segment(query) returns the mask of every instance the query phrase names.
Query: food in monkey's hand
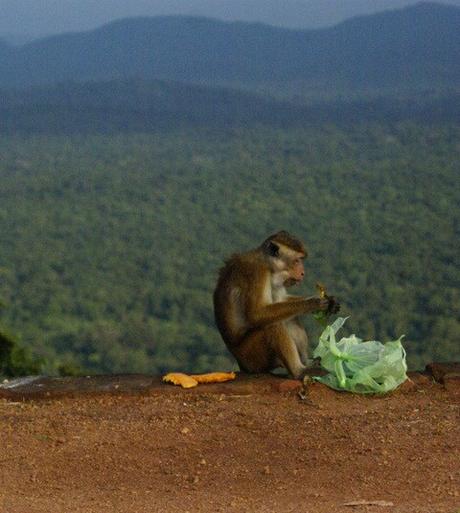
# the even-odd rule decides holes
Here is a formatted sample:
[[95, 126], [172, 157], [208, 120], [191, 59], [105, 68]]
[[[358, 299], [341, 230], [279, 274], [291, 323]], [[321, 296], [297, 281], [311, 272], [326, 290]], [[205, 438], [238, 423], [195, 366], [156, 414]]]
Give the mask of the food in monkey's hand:
[[319, 282], [316, 285], [320, 298], [323, 299], [327, 298], [327, 295], [325, 286]]
[[329, 296], [324, 285], [318, 282], [316, 285], [320, 299], [328, 299], [329, 302], [327, 310], [314, 313], [313, 316], [318, 322], [324, 326], [327, 324], [327, 321], [330, 316], [339, 312], [340, 308], [340, 303], [336, 300], [334, 296]]
[[169, 373], [163, 377], [163, 381], [169, 383], [182, 386], [184, 388], [192, 388], [200, 384], [220, 383], [235, 379], [237, 375], [233, 372], [212, 372], [212, 373], [189, 375], [182, 373]]

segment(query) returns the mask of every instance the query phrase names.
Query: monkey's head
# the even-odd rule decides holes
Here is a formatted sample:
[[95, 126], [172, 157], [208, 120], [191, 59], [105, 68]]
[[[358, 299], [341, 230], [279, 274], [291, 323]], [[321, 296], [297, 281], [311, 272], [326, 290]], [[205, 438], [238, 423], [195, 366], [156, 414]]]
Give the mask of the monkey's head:
[[281, 231], [272, 235], [265, 240], [261, 247], [268, 260], [271, 269], [280, 285], [282, 284], [287, 287], [300, 283], [303, 279], [305, 274], [303, 260], [307, 255], [307, 251], [302, 242], [285, 231]]

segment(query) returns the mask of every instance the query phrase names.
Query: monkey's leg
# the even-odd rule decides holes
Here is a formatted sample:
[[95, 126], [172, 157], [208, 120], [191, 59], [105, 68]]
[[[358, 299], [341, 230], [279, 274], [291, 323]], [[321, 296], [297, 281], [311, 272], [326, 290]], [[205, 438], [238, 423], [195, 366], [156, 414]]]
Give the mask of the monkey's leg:
[[309, 348], [308, 338], [305, 331], [304, 333], [305, 338], [302, 340], [297, 339], [296, 344], [302, 364], [308, 369], [314, 369], [321, 368], [321, 365], [317, 362], [319, 361], [314, 359], [309, 356], [308, 346]]
[[318, 361], [314, 359], [309, 356], [309, 343], [308, 336], [304, 327], [302, 323], [298, 319], [294, 319], [288, 323], [284, 323], [288, 331], [290, 338], [295, 342], [299, 355], [300, 359], [302, 363], [307, 369], [316, 368], [322, 368]]
[[296, 343], [290, 336], [283, 323], [278, 323], [259, 330], [253, 331], [244, 338], [237, 347], [232, 348], [232, 352], [237, 360], [240, 367], [243, 371], [251, 373], [259, 373], [268, 372], [276, 368], [281, 366], [287, 369], [290, 374], [295, 378], [301, 378], [306, 371], [307, 367], [302, 363]]
[[230, 348], [233, 354], [237, 360], [240, 367], [243, 371], [250, 373], [259, 373], [268, 372], [274, 368], [273, 362], [274, 358], [271, 351], [270, 345], [265, 336], [265, 330], [255, 330], [244, 337], [237, 347]]
[[300, 343], [298, 340], [296, 344], [298, 350], [300, 359], [303, 365], [307, 366], [305, 367], [309, 367], [312, 365], [313, 361], [310, 357], [309, 359], [308, 350], [308, 342], [306, 343]]
[[312, 361], [309, 357], [309, 342], [307, 334], [305, 329], [302, 323], [297, 318], [284, 323], [284, 325], [288, 332], [290, 338], [294, 341], [298, 351], [300, 359], [303, 365], [307, 366], [307, 367], [311, 366]]
[[265, 333], [271, 347], [272, 351], [276, 356], [276, 360], [281, 362], [282, 364], [294, 378], [299, 379], [303, 376], [307, 368], [302, 361], [299, 352], [296, 342], [291, 338], [288, 331], [282, 323], [266, 328]]

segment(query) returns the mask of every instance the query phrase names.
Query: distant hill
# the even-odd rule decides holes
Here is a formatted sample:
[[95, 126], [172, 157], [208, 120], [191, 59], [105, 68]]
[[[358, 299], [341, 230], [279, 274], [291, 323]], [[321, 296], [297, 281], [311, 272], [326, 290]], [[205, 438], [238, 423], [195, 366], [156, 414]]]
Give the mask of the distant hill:
[[[354, 16], [373, 14], [386, 9], [396, 9], [415, 4], [418, 0], [187, 0], [99, 0], [58, 1], [53, 0], [1, 0], [0, 36], [9, 41], [12, 35], [14, 44], [27, 42], [16, 35], [24, 34], [29, 42], [29, 34], [39, 34], [48, 35], [60, 33], [90, 30], [116, 19], [138, 16], [184, 15], [209, 17], [229, 21], [263, 22], [270, 25], [301, 29], [312, 29], [332, 26]], [[460, 0], [437, 0], [441, 3], [460, 6]]]
[[0, 34], [0, 39], [12, 46], [19, 46], [46, 36], [44, 34], [36, 35], [38, 34], [18, 33], [11, 33], [7, 32]]
[[302, 31], [289, 30], [258, 24], [220, 22], [212, 19], [177, 16], [127, 19], [115, 22], [93, 31], [56, 36], [36, 41], [18, 48], [0, 49], [0, 87], [18, 87], [72, 80], [93, 80], [135, 77], [152, 78], [212, 84], [229, 84], [257, 87], [267, 85], [288, 88], [300, 83], [313, 87], [337, 90], [387, 88], [457, 87], [460, 83], [460, 7], [423, 3], [408, 8], [353, 19], [329, 29]]
[[5, 39], [0, 38], [0, 55], [2, 58], [2, 59], [7, 55], [9, 55], [11, 51], [11, 47], [10, 46]]
[[406, 120], [433, 123], [457, 122], [460, 117], [460, 93], [428, 96], [416, 96], [407, 100], [385, 97], [366, 100], [324, 102], [302, 107], [291, 102], [265, 98], [255, 94], [219, 87], [199, 86], [168, 81], [124, 80], [116, 80], [81, 83], [70, 83], [38, 87], [23, 91], [13, 90], [0, 91], [0, 133], [93, 133], [150, 131], [202, 126], [218, 127], [266, 125], [281, 127], [317, 125], [327, 123], [345, 125], [359, 122], [386, 121], [394, 122]]

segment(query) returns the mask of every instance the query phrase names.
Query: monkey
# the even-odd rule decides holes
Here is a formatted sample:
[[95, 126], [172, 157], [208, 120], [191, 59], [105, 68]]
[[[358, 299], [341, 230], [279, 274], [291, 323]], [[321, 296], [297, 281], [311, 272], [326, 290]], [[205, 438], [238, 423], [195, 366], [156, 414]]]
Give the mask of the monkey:
[[308, 336], [299, 319], [301, 315], [319, 311], [338, 312], [339, 303], [332, 297], [311, 297], [307, 298], [289, 295], [286, 289], [300, 283], [305, 275], [303, 260], [307, 257], [307, 250], [300, 240], [283, 230], [271, 235], [258, 247], [245, 253], [235, 254], [228, 259], [220, 270], [213, 298], [216, 325], [226, 345], [235, 358], [241, 370], [248, 373], [266, 373], [283, 366], [294, 379], [301, 379], [313, 363], [308, 354]]

